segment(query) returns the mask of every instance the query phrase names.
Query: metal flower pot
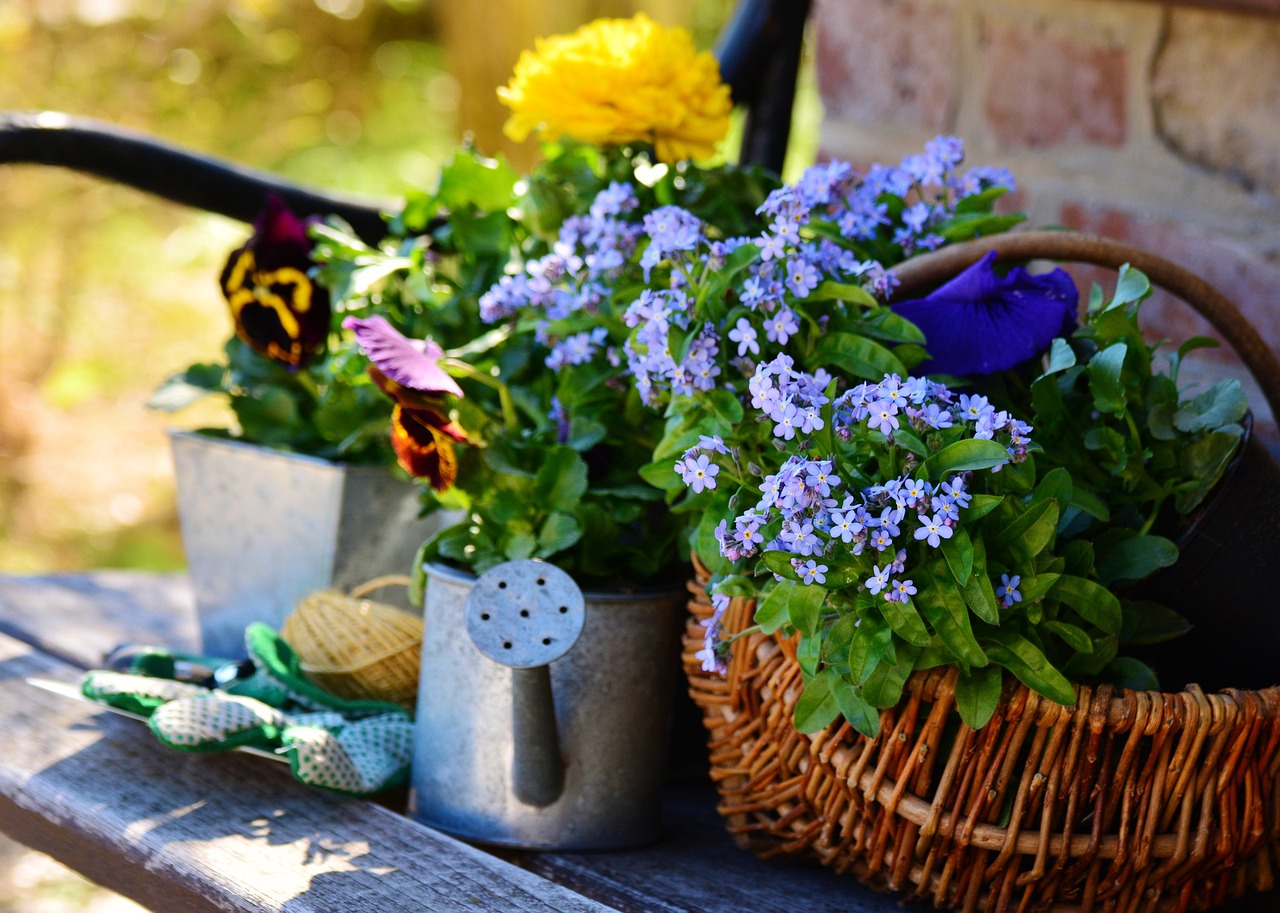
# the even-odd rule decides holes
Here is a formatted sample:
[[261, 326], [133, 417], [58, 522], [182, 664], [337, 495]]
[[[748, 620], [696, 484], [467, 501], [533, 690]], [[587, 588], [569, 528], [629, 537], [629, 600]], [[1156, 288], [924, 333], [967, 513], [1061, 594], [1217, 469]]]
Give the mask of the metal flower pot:
[[[552, 577], [566, 574], [540, 561], [503, 564], [479, 578], [439, 565], [427, 565], [424, 636], [409, 812], [425, 824], [476, 842], [536, 849], [583, 850], [617, 849], [648, 844], [659, 837], [666, 751], [686, 592], [682, 589], [639, 595], [566, 591]], [[494, 599], [499, 591], [515, 597], [504, 602]], [[486, 633], [486, 625], [500, 625], [496, 635]], [[555, 592], [542, 599], [543, 585]]]
[[[416, 488], [412, 483], [394, 478], [385, 467], [355, 467], [190, 432], [171, 432], [181, 530], [198, 612], [203, 652], [212, 656], [243, 657], [245, 625], [258, 620], [278, 627], [297, 602], [311, 591], [327, 587], [346, 589], [385, 574], [406, 574], [411, 570], [416, 551], [437, 526], [435, 518], [420, 518]], [[410, 608], [401, 593], [389, 590], [384, 601]]]

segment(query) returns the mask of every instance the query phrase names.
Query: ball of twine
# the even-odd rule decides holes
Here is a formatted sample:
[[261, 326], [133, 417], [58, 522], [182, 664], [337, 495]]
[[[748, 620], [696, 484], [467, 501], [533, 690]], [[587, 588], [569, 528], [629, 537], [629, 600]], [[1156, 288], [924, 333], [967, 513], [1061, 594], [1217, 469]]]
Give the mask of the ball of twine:
[[409, 577], [379, 577], [355, 588], [350, 595], [330, 589], [316, 591], [303, 598], [283, 623], [280, 633], [299, 658], [303, 672], [318, 686], [345, 699], [375, 699], [412, 706], [417, 696], [423, 624], [422, 618], [385, 604], [360, 597], [386, 585], [410, 585]]

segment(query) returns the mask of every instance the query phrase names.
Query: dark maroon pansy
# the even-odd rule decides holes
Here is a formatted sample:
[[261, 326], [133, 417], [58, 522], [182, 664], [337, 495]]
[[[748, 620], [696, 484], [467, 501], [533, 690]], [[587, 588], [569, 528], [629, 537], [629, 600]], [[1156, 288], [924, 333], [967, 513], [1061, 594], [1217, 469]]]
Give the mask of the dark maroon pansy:
[[243, 246], [231, 254], [220, 278], [220, 286], [229, 304], [237, 336], [255, 352], [295, 369], [304, 366], [310, 358], [324, 347], [329, 332], [331, 309], [328, 291], [311, 280], [308, 273], [313, 264], [305, 225], [289, 210], [278, 196], [270, 195], [263, 211], [255, 221], [253, 234]]

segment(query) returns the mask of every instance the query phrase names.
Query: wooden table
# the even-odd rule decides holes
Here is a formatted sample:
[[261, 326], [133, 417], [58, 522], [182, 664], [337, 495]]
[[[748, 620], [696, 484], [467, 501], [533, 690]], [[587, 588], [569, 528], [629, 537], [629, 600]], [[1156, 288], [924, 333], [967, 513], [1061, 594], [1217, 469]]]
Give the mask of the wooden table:
[[[84, 575], [38, 577], [0, 576], [0, 828], [105, 886], [164, 913], [277, 910], [304, 913], [500, 911], [775, 913], [887, 913], [899, 903], [812, 864], [760, 861], [736, 848], [722, 828], [709, 782], [681, 783], [669, 788], [665, 810], [666, 834], [658, 845], [638, 851], [585, 854], [490, 853], [431, 830], [398, 813], [403, 795], [383, 804], [326, 794], [294, 783], [286, 766], [243, 754], [187, 755], [162, 747], [140, 723], [29, 685], [30, 676], [72, 681], [120, 642], [137, 642], [191, 649], [197, 634], [187, 579], [134, 572], [101, 572]], [[1280, 899], [1274, 892], [1225, 908], [1238, 913], [1275, 913]]]

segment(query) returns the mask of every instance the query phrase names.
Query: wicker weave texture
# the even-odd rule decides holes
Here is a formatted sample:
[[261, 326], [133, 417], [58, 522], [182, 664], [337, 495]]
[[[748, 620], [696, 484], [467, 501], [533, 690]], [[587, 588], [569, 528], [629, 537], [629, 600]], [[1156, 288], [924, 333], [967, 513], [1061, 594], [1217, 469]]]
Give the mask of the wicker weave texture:
[[[739, 843], [761, 856], [806, 855], [871, 885], [965, 912], [1164, 913], [1207, 909], [1238, 896], [1271, 888], [1280, 840], [1280, 689], [1207, 695], [1195, 688], [1171, 694], [1081, 688], [1074, 709], [1043, 700], [1024, 686], [1008, 689], [995, 717], [979, 732], [964, 726], [954, 708], [954, 673], [940, 670], [913, 674], [900, 705], [882, 713], [879, 737], [865, 739], [841, 720], [811, 737], [796, 732], [791, 719], [803, 683], [794, 640], [754, 633], [735, 642], [727, 676], [704, 672], [697, 657], [712, 606], [695, 583], [683, 659], [691, 690], [709, 732], [711, 775], [721, 793], [719, 809]], [[723, 620], [726, 632], [734, 634], [751, 626], [754, 603], [734, 599]]]

